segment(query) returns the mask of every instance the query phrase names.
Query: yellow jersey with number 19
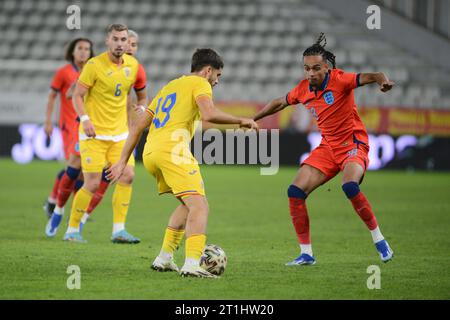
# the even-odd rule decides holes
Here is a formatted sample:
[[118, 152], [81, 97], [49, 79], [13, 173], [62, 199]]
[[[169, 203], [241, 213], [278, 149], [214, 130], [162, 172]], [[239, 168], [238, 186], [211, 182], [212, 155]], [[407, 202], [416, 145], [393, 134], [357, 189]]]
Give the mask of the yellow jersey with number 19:
[[180, 147], [185, 148], [189, 148], [189, 143], [195, 132], [196, 126], [200, 118], [200, 112], [195, 100], [199, 96], [206, 95], [212, 98], [212, 88], [209, 82], [205, 78], [194, 75], [185, 75], [173, 80], [162, 88], [146, 110], [150, 115], [154, 116], [149, 131], [144, 149], [143, 155], [156, 151], [174, 152], [175, 149], [179, 151]]
[[[123, 63], [119, 66], [111, 61], [107, 52], [103, 53], [90, 59], [83, 68], [78, 80], [79, 83], [89, 89], [85, 96], [84, 101], [86, 112], [96, 131], [96, 139], [118, 141], [126, 139], [128, 134], [127, 113], [127, 97], [136, 79], [139, 63], [135, 58], [127, 54], [122, 55]], [[87, 140], [83, 130], [83, 126], [79, 126], [80, 140]]]

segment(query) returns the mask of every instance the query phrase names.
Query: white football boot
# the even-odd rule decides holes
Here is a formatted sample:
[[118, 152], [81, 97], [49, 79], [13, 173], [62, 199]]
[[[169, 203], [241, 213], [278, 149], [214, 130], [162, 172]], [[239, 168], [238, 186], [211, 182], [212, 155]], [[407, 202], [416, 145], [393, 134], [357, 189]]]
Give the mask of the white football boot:
[[152, 264], [151, 268], [154, 270], [162, 272], [171, 271], [179, 272], [179, 268], [178, 267], [175, 263], [173, 259], [164, 259], [159, 256], [157, 256]]
[[180, 275], [183, 277], [189, 277], [208, 278], [221, 278], [205, 270], [199, 266], [191, 265], [184, 265], [180, 271]]

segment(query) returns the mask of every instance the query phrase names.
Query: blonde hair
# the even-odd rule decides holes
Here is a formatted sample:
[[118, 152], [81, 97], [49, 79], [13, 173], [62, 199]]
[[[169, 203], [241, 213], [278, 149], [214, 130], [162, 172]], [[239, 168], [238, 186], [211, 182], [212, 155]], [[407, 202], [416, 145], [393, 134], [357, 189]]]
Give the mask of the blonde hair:
[[128, 34], [129, 38], [136, 38], [137, 41], [139, 41], [139, 37], [137, 33], [134, 30], [128, 29]]

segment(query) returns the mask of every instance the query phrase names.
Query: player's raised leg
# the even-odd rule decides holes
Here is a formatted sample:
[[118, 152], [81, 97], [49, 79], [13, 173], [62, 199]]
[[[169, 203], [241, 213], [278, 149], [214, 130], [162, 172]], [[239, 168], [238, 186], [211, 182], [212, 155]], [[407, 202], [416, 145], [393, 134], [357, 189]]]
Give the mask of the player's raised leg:
[[359, 184], [364, 174], [364, 169], [358, 162], [348, 162], [343, 169], [343, 181], [342, 188], [348, 199], [351, 201], [352, 205], [357, 213], [364, 222], [370, 231], [374, 243], [382, 261], [386, 262], [392, 259], [393, 255], [393, 252], [389, 245], [383, 236], [378, 225], [377, 221], [370, 204], [364, 193], [360, 191]]
[[64, 241], [85, 242], [85, 241], [81, 236], [79, 228], [81, 219], [87, 208], [91, 200], [94, 193], [95, 193], [99, 186], [101, 178], [101, 172], [84, 172], [84, 184], [82, 188], [77, 192], [72, 204], [71, 214], [70, 216], [69, 225], [64, 237]]
[[292, 261], [287, 263], [286, 266], [299, 265], [313, 265], [316, 261], [313, 255], [310, 233], [310, 229], [309, 218], [306, 203], [307, 196], [315, 189], [326, 181], [327, 179], [326, 175], [317, 169], [307, 164], [303, 164], [299, 170], [297, 175], [294, 180], [292, 185], [289, 186], [288, 190], [289, 206], [292, 222], [294, 226], [301, 251], [300, 255]]
[[159, 271], [179, 271], [178, 266], [175, 264], [173, 256], [174, 252], [178, 249], [179, 245], [183, 238], [185, 231], [186, 222], [189, 211], [187, 205], [181, 204], [175, 209], [170, 218], [167, 228], [166, 228], [162, 246], [159, 254], [156, 258], [152, 264], [152, 269]]
[[72, 154], [70, 154], [68, 161], [68, 167], [64, 172], [61, 178], [59, 183], [58, 190], [56, 205], [52, 215], [46, 226], [45, 232], [48, 237], [54, 237], [56, 234], [64, 213], [64, 207], [71, 194], [75, 190], [75, 185], [78, 179], [81, 172], [81, 161], [79, 156]]
[[180, 272], [182, 277], [188, 277], [190, 276], [195, 277], [214, 278], [218, 277], [200, 267], [200, 259], [206, 243], [206, 231], [209, 209], [206, 197], [202, 195], [191, 195], [185, 197], [182, 199], [188, 210], [186, 225], [185, 262]]
[[140, 239], [135, 237], [126, 231], [125, 226], [126, 219], [131, 199], [132, 191], [132, 184], [134, 177], [134, 169], [132, 165], [127, 165], [123, 173], [115, 187], [112, 199], [113, 215], [113, 229], [111, 241], [114, 243], [129, 243], [131, 244], [140, 242]]

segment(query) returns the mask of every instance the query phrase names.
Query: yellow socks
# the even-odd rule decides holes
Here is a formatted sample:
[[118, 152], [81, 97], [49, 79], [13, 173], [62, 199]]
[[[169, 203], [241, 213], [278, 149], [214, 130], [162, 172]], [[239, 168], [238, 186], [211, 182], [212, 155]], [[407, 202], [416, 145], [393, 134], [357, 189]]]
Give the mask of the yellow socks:
[[186, 261], [190, 260], [193, 261], [199, 261], [203, 252], [205, 246], [206, 240], [206, 236], [203, 234], [195, 234], [190, 236], [190, 237], [186, 239], [186, 249], [185, 247], [186, 252], [185, 257], [186, 255]]
[[132, 190], [132, 186], [118, 183], [115, 188], [112, 199], [113, 215], [113, 233], [123, 230], [125, 223], [131, 197]]
[[73, 201], [70, 218], [69, 225], [69, 230], [74, 232], [78, 231], [81, 219], [88, 207], [93, 195], [92, 193], [83, 188], [81, 188], [76, 194]]
[[184, 235], [185, 230], [177, 230], [170, 227], [167, 227], [166, 229], [164, 238], [161, 250], [168, 254], [173, 255], [174, 252], [178, 247]]

